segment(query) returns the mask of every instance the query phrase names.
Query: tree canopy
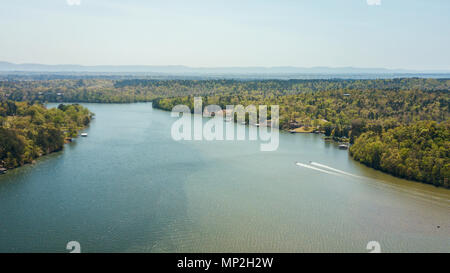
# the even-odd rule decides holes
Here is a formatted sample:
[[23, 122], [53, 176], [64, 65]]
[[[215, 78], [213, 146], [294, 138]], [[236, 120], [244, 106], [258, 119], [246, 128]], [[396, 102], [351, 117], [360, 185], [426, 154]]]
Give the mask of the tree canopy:
[[0, 167], [14, 168], [33, 161], [37, 157], [57, 151], [62, 150], [65, 140], [77, 136], [77, 131], [88, 125], [93, 114], [88, 110], [80, 105], [75, 104], [71, 105], [61, 105], [57, 108], [48, 109], [40, 104], [32, 104], [25, 102], [4, 101], [0, 103]]

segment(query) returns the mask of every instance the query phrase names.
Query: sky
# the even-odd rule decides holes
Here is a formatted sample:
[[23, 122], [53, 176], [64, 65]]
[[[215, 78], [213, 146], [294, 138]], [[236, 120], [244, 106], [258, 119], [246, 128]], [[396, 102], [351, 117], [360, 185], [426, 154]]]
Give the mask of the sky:
[[430, 70], [450, 70], [450, 0], [279, 0], [269, 1], [261, 0], [191, 1], [123, 0], [42, 0], [37, 1], [21, 0], [0, 0], [0, 61], [20, 63], [103, 65], [183, 65], [197, 67], [260, 66], [297, 66], [302, 67], [325, 66], [338, 67], [351, 66], [355, 67]]

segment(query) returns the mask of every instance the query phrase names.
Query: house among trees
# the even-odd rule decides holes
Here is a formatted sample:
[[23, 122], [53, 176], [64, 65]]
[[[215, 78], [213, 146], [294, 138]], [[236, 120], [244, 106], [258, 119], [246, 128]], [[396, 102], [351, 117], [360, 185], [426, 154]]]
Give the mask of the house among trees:
[[302, 126], [301, 125], [299, 122], [295, 121], [291, 121], [289, 124], [289, 129], [294, 129]]

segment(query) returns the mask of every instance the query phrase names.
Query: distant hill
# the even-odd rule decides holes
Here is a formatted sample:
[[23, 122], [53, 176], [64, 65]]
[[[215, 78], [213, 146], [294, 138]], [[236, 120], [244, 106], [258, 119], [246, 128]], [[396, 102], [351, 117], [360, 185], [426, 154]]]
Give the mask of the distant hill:
[[170, 74], [386, 74], [409, 73], [449, 73], [450, 71], [419, 71], [400, 69], [370, 68], [344, 67], [295, 67], [289, 66], [267, 67], [212, 67], [208, 68], [202, 67], [191, 67], [178, 65], [168, 66], [134, 65], [108, 66], [102, 65], [94, 66], [72, 65], [51, 65], [27, 63], [21, 64], [16, 64], [8, 62], [0, 62], [0, 71], [5, 72], [71, 72], [85, 72], [108, 73], [134, 73], [138, 72]]

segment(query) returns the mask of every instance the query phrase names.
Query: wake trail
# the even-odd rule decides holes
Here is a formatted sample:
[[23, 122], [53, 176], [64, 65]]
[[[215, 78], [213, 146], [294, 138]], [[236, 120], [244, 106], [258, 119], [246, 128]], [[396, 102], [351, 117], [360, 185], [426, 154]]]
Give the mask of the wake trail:
[[329, 166], [314, 162], [311, 161], [310, 164], [319, 167], [330, 170], [331, 172], [326, 171], [321, 169], [312, 167], [307, 165], [304, 167], [309, 167], [322, 171], [333, 174], [342, 174], [353, 177], [366, 180], [366, 181], [370, 181], [372, 185], [379, 189], [383, 188], [387, 188], [405, 193], [411, 195], [418, 197], [421, 199], [433, 202], [434, 201], [429, 199], [443, 201], [449, 205], [450, 200], [445, 196], [424, 190], [414, 190], [406, 189], [393, 185], [388, 184], [383, 180], [367, 177], [355, 175], [341, 170], [330, 167]]
[[339, 174], [325, 170], [310, 166], [310, 165], [305, 164], [297, 162], [296, 161], [296, 165], [299, 166], [311, 169], [325, 173], [335, 175], [339, 175]]
[[311, 162], [310, 164], [316, 166], [331, 170], [332, 171], [343, 174], [354, 177], [359, 178], [366, 178], [364, 177], [360, 176], [349, 173], [341, 170], [337, 169], [321, 164], [315, 162]]

